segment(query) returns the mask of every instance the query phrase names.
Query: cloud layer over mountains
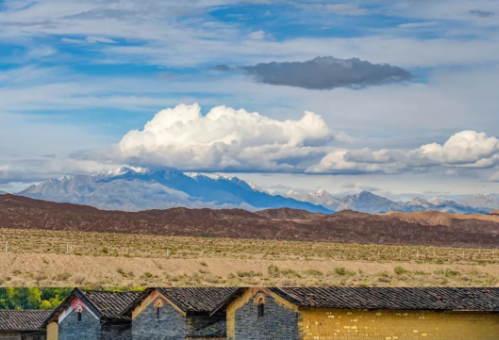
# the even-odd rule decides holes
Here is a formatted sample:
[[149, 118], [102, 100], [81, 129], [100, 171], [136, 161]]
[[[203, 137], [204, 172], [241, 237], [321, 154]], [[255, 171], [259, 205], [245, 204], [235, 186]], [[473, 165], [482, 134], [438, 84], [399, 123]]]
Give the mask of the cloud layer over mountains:
[[270, 118], [258, 113], [221, 106], [211, 109], [208, 114], [202, 116], [200, 106], [180, 104], [174, 108], [161, 110], [140, 130], [129, 131], [118, 144], [105, 151], [104, 155], [115, 162], [135, 165], [174, 168], [182, 171], [255, 172], [275, 172], [337, 174], [362, 173], [397, 173], [411, 171], [428, 171], [435, 169], [450, 171], [469, 168], [480, 169], [494, 168], [499, 160], [499, 140], [495, 137], [474, 131], [462, 131], [456, 133], [443, 143], [432, 142], [413, 149], [383, 149], [375, 150], [368, 148], [349, 147], [352, 138], [343, 133], [333, 131], [317, 113], [306, 111], [300, 120], [280, 120]]

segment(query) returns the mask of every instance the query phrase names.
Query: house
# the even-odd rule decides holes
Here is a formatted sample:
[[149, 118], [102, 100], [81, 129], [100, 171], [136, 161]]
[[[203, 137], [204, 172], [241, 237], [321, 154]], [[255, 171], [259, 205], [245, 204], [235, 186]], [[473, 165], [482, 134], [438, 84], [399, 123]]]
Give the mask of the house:
[[186, 339], [193, 340], [213, 339], [226, 339], [226, 317], [224, 311], [212, 313], [215, 307], [234, 293], [238, 289], [232, 288], [148, 288], [124, 311], [123, 316], [132, 318], [132, 339], [137, 340], [182, 340]]
[[46, 332], [41, 328], [45, 319], [50, 315], [51, 311], [27, 310], [0, 310], [0, 340], [46, 340]]
[[76, 288], [47, 318], [42, 325], [47, 328], [47, 340], [131, 340], [131, 321], [129, 317], [125, 317], [120, 314], [140, 295], [140, 292], [116, 292], [84, 290]]
[[499, 288], [358, 288], [333, 287], [329, 288], [240, 288], [212, 311], [214, 315], [226, 310], [227, 318], [227, 340], [252, 340], [377, 339], [499, 339]]

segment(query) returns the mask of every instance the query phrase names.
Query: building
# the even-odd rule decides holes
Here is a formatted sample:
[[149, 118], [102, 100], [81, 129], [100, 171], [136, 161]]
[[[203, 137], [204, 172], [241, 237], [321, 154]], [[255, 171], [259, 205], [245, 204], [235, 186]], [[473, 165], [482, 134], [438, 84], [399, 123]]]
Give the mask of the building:
[[137, 340], [181, 340], [226, 339], [226, 320], [225, 311], [211, 313], [215, 307], [234, 293], [238, 289], [230, 288], [151, 288], [144, 291], [125, 311], [123, 315], [132, 319], [132, 339]]
[[47, 328], [47, 340], [131, 340], [131, 319], [122, 315], [123, 311], [141, 294], [138, 292], [118, 292], [98, 291], [75, 289], [46, 319], [42, 325]]
[[51, 311], [25, 310], [0, 310], [0, 340], [46, 340], [46, 332], [41, 328], [45, 319], [50, 315]]
[[227, 318], [227, 340], [306, 340], [319, 339], [323, 340], [344, 339], [474, 339], [499, 339], [499, 288], [353, 288], [336, 287], [332, 288], [240, 288], [211, 312], [216, 314], [226, 310]]

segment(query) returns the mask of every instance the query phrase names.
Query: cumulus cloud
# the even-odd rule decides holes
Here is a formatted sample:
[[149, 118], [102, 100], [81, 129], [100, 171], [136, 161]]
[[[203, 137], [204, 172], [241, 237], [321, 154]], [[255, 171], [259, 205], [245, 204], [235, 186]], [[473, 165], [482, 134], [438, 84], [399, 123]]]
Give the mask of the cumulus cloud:
[[322, 173], [348, 172], [373, 173], [398, 173], [404, 171], [427, 171], [434, 167], [455, 168], [471, 168], [484, 169], [493, 167], [499, 164], [499, 140], [495, 137], [474, 131], [462, 131], [453, 135], [444, 144], [432, 143], [426, 144], [416, 149], [409, 150], [397, 149], [390, 149], [372, 150], [368, 148], [353, 150], [336, 150], [329, 153], [316, 165], [309, 168], [309, 172]]
[[127, 133], [113, 149], [123, 161], [149, 165], [159, 165], [185, 170], [222, 171], [301, 171], [324, 156], [326, 152], [325, 148], [336, 136], [317, 113], [306, 111], [300, 120], [276, 120], [259, 114], [222, 106], [215, 107], [205, 116], [201, 114], [201, 107], [197, 104], [189, 105], [181, 104], [172, 109], [161, 110], [145, 125], [143, 130], [133, 130]]
[[[308, 111], [299, 120], [279, 120], [270, 118], [255, 112], [249, 112], [224, 106], [214, 107], [207, 115], [202, 115], [200, 106], [182, 104], [175, 107], [159, 111], [142, 129], [129, 131], [118, 144], [107, 149], [99, 155], [113, 161], [136, 166], [169, 167], [184, 171], [309, 173], [326, 174], [367, 174], [371, 173], [392, 174], [407, 172], [426, 172], [437, 169], [442, 173], [454, 169], [489, 169], [499, 165], [499, 139], [477, 131], [460, 131], [443, 143], [428, 143], [414, 149], [391, 149], [349, 148], [344, 146], [352, 139], [342, 132], [334, 132], [318, 114]], [[344, 142], [340, 148], [335, 141]], [[93, 154], [87, 159], [96, 159]]]
[[245, 66], [241, 68], [256, 81], [264, 84], [294, 86], [309, 89], [333, 89], [339, 87], [360, 88], [373, 85], [379, 85], [407, 80], [411, 78], [410, 73], [399, 67], [393, 66], [386, 64], [374, 64], [355, 58], [345, 60], [332, 57], [317, 57], [312, 60], [304, 62], [281, 62], [261, 63], [254, 66]]

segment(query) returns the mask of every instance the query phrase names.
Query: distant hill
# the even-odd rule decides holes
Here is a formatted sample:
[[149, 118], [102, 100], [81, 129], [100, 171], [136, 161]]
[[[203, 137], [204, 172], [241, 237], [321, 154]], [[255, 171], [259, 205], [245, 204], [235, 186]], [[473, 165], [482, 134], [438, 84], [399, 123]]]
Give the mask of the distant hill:
[[499, 209], [499, 198], [495, 195], [487, 193], [485, 194], [476, 194], [461, 201], [462, 204], [473, 207], [478, 208], [482, 208]]
[[499, 247], [499, 215], [475, 215], [447, 214], [436, 212], [405, 213], [399, 212], [380, 215], [373, 215], [346, 210], [332, 214], [321, 214], [285, 208], [252, 212], [240, 209], [199, 209], [177, 208], [132, 212], [101, 210], [87, 206], [36, 200], [25, 197], [7, 194], [0, 196], [0, 228], [11, 228], [80, 231], [110, 232], [140, 234], [154, 234], [179, 236], [213, 237], [310, 241], [437, 246], [470, 247]]
[[411, 212], [414, 211], [436, 211], [448, 213], [473, 213], [488, 214], [492, 209], [493, 203], [483, 206], [479, 204], [472, 206], [458, 203], [454, 201], [436, 198], [428, 200], [418, 197], [408, 202], [396, 202], [368, 191], [363, 191], [357, 194], [352, 195], [348, 195], [342, 198], [333, 197], [331, 194], [324, 190], [317, 191], [306, 194], [301, 194], [295, 191], [288, 191], [285, 196], [304, 201], [325, 206], [326, 208], [337, 211], [347, 210], [351, 210], [373, 214], [395, 211]]
[[90, 175], [67, 176], [55, 179], [51, 179], [28, 188], [17, 194], [27, 197], [64, 203], [84, 204], [102, 209], [113, 210], [136, 211], [152, 209], [165, 209], [175, 207], [204, 208], [239, 208], [249, 210], [256, 210], [283, 207], [306, 210], [312, 212], [331, 213], [331, 210], [321, 205], [296, 200], [292, 198], [269, 194], [253, 185], [235, 177], [227, 177], [216, 175], [188, 174], [176, 171], [164, 170], [147, 170], [127, 168], [121, 168], [115, 171]]

